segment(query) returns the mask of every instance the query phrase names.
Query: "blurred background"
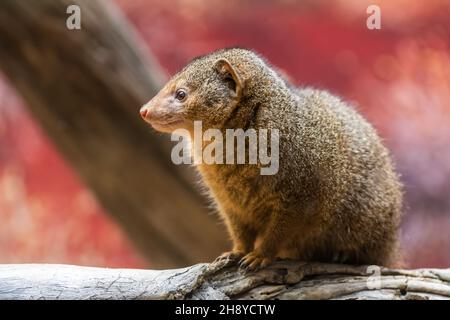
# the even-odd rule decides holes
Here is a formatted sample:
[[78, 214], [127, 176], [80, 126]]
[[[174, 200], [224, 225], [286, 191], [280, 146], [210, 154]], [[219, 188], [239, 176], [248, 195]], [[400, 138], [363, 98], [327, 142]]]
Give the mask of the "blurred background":
[[[168, 75], [173, 74], [194, 57], [222, 47], [242, 46], [256, 50], [289, 75], [296, 85], [308, 85], [327, 89], [353, 103], [375, 126], [391, 151], [405, 187], [406, 199], [401, 234], [401, 242], [410, 267], [450, 267], [450, 2], [436, 0], [356, 1], [258, 1], [178, 0], [172, 1], [140, 0], [104, 1], [103, 6], [111, 9], [111, 26], [127, 25], [133, 41], [152, 66], [149, 70], [158, 76], [149, 92], [140, 91], [138, 99], [127, 107], [131, 121], [140, 122], [138, 111], [141, 103], [150, 98]], [[41, 85], [41, 81], [23, 80], [19, 55], [4, 53], [29, 47], [42, 53], [39, 65], [54, 71], [57, 64], [49, 61], [64, 60], [65, 55], [51, 55], [59, 38], [43, 37], [40, 41], [10, 33], [0, 27], [0, 85], [0, 263], [64, 263], [116, 267], [178, 266], [209, 259], [227, 246], [225, 231], [197, 191], [191, 169], [172, 168], [167, 152], [170, 136], [158, 136], [143, 124], [138, 138], [129, 139], [128, 143], [148, 155], [148, 166], [143, 161], [142, 168], [160, 176], [143, 176], [123, 181], [127, 189], [137, 188], [132, 195], [105, 187], [116, 182], [102, 184], [92, 177], [96, 160], [107, 156], [99, 148], [97, 155], [71, 153], [76, 146], [98, 140], [95, 122], [83, 138], [70, 138], [70, 117], [65, 116], [67, 137], [61, 141], [52, 113], [44, 113], [33, 103], [35, 95], [25, 88]], [[81, 34], [91, 31], [94, 39], [102, 39], [89, 12], [95, 8], [80, 0], [82, 30], [67, 31], [66, 41], [73, 41], [67, 53], [86, 46]], [[40, 93], [50, 102], [67, 83], [66, 97], [70, 96], [73, 81], [83, 82], [83, 76], [90, 77], [88, 71], [75, 78], [67, 76], [63, 67], [47, 78], [50, 87], [39, 87]], [[79, 52], [80, 61], [85, 54], [90, 53], [98, 66], [104, 63], [110, 69], [118, 69], [108, 58], [113, 46], [123, 40], [93, 41], [97, 46], [105, 45], [106, 62], [97, 58], [98, 47]], [[139, 154], [130, 148], [121, 153], [137, 155], [110, 164], [109, 175], [120, 174], [119, 164], [129, 169], [140, 168]], [[367, 30], [367, 6], [375, 3], [381, 7], [381, 30]], [[112, 203], [115, 192], [128, 199], [141, 192], [126, 208]], [[134, 211], [150, 217], [132, 225]], [[95, 118], [81, 109], [73, 109], [71, 115]], [[7, 11], [0, 12], [0, 25], [9, 25]], [[18, 26], [27, 26], [25, 15], [14, 18]], [[34, 51], [30, 49], [22, 57], [30, 62]], [[77, 90], [77, 96], [96, 95], [87, 91]], [[114, 120], [117, 125], [129, 119], [119, 116]], [[67, 68], [80, 62], [75, 58], [67, 63]], [[56, 108], [58, 114], [65, 104], [60, 102]], [[119, 128], [113, 132], [119, 137], [123, 131]], [[43, 14], [54, 11], [43, 6]], [[36, 73], [30, 68], [27, 78]], [[183, 199], [197, 199], [195, 204]], [[41, 32], [54, 30], [47, 26]], [[95, 110], [96, 104], [93, 98], [91, 106]], [[150, 149], [142, 151], [147, 142]], [[116, 32], [112, 27], [107, 32]]]

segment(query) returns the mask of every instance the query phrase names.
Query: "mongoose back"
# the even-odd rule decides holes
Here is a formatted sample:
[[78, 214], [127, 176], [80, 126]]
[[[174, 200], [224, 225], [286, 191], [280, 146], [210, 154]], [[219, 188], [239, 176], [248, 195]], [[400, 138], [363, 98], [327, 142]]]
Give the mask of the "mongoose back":
[[238, 48], [219, 50], [193, 60], [170, 80], [152, 100], [141, 108], [141, 116], [157, 130], [167, 132], [182, 127], [193, 135], [194, 121], [202, 121], [202, 129], [279, 129], [279, 171], [272, 175], [260, 175], [259, 164], [201, 164], [197, 166], [203, 180], [208, 189], [227, 228], [233, 244], [232, 250], [221, 255], [219, 259], [240, 259], [241, 267], [251, 270], [266, 266], [278, 257], [311, 261], [359, 264], [398, 265], [397, 234], [401, 214], [402, 188], [388, 153], [374, 129], [358, 112], [335, 96], [325, 91], [293, 86], [254, 51]]

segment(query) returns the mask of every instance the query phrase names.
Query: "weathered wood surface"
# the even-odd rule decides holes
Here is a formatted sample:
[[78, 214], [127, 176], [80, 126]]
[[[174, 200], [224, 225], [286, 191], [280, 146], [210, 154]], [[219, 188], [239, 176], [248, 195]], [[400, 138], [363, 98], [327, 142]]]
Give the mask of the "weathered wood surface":
[[[173, 165], [170, 159], [170, 139], [152, 134], [152, 130], [140, 119], [139, 108], [156, 93], [165, 80], [165, 75], [124, 18], [111, 1], [89, 0], [41, 0], [37, 1], [15, 0], [1, 0], [0, 5], [0, 69], [7, 77], [23, 99], [34, 117], [79, 175], [94, 192], [105, 209], [123, 228], [128, 236], [148, 259], [152, 267], [163, 268], [185, 266], [212, 259], [226, 248], [226, 235], [215, 217], [208, 214], [208, 206], [196, 190], [191, 167]], [[81, 9], [81, 30], [68, 30], [66, 26], [67, 6], [77, 4]]]
[[400, 299], [450, 299], [450, 269], [429, 269], [407, 270], [381, 268], [374, 266], [354, 266], [280, 261], [269, 267], [254, 273], [244, 273], [235, 266], [222, 262], [210, 264], [198, 264], [184, 269], [156, 270], [117, 269], [98, 268], [64, 265], [27, 264], [19, 265], [0, 265], [0, 299], [216, 299], [220, 300], [229, 299]]

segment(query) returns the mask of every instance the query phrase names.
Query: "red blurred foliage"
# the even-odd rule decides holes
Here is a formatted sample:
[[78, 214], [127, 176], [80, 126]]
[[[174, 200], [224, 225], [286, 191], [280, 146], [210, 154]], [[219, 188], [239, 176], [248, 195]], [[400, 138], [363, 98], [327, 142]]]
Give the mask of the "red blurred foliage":
[[[354, 104], [375, 125], [392, 151], [405, 185], [406, 199], [402, 242], [411, 267], [441, 267], [450, 265], [450, 178], [450, 46], [450, 3], [438, 0], [420, 1], [377, 1], [381, 8], [381, 30], [367, 30], [366, 25], [366, 8], [372, 1], [247, 1], [191, 0], [163, 1], [115, 0], [169, 73], [173, 74], [192, 58], [222, 47], [241, 46], [258, 50], [272, 63], [289, 73], [298, 85], [310, 85], [331, 90]], [[95, 202], [55, 152], [14, 98], [10, 90], [0, 87], [0, 99], [7, 96], [7, 102], [0, 101], [0, 113], [8, 111], [7, 122], [0, 120], [0, 187], [17, 182], [23, 193], [10, 195], [0, 190], [0, 214], [5, 224], [0, 225], [0, 258], [2, 262], [43, 261], [117, 265], [135, 265], [139, 263], [115, 227], [107, 221]], [[22, 226], [22, 219], [28, 221], [30, 231]]]
[[34, 263], [38, 262], [55, 263], [67, 263], [87, 265], [118, 267], [138, 267], [143, 265], [142, 259], [134, 253], [116, 225], [109, 221], [91, 194], [78, 179], [37, 125], [23, 108], [22, 104], [15, 96], [11, 89], [1, 83], [0, 90], [0, 193], [0, 263]]

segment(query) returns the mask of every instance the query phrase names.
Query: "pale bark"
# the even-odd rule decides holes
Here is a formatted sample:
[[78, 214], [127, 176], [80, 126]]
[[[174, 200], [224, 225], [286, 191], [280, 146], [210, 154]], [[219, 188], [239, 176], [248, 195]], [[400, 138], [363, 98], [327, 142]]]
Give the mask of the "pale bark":
[[221, 262], [210, 264], [198, 264], [184, 269], [156, 270], [117, 269], [98, 268], [63, 265], [0, 265], [0, 299], [215, 299], [219, 300], [234, 299], [419, 299], [450, 299], [450, 269], [429, 269], [407, 270], [380, 268], [373, 266], [354, 266], [280, 261], [269, 267], [254, 273], [245, 273], [239, 270], [235, 264]]

